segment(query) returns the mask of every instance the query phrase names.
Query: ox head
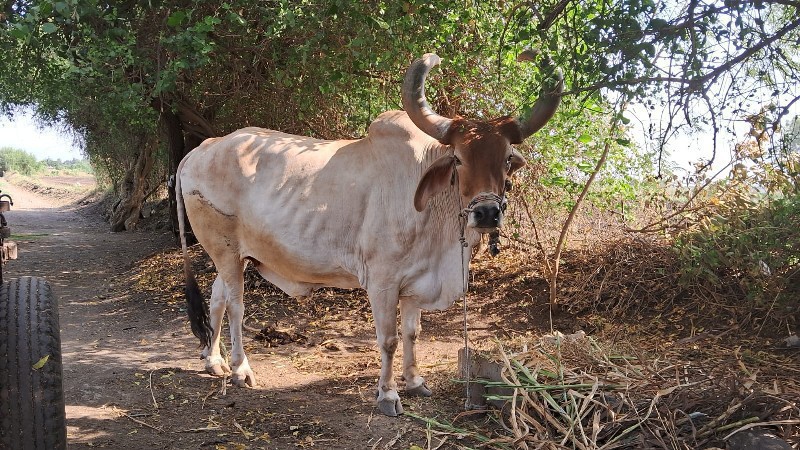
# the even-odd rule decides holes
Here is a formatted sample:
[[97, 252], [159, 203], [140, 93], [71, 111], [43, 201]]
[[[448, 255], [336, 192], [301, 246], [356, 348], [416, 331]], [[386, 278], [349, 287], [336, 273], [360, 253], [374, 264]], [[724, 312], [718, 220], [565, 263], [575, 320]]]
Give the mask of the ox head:
[[[424, 92], [424, 81], [431, 69], [441, 62], [437, 55], [430, 53], [413, 62], [406, 73], [402, 89], [402, 104], [410, 119], [422, 131], [449, 147], [450, 151], [433, 162], [420, 179], [414, 198], [415, 207], [419, 212], [425, 209], [429, 198], [445, 190], [452, 184], [457, 182], [462, 204], [467, 206], [467, 226], [482, 233], [491, 233], [501, 226], [505, 207], [505, 192], [510, 184], [509, 177], [516, 171], [526, 165], [525, 158], [512, 148], [512, 144], [517, 144], [544, 126], [558, 107], [563, 89], [563, 75], [560, 69], [556, 70], [556, 82], [552, 85], [543, 87], [542, 92], [535, 104], [525, 116], [516, 118], [508, 116], [486, 121], [476, 121], [459, 118], [452, 119], [440, 116], [431, 109], [426, 100]], [[518, 60], [531, 60], [536, 53], [526, 50], [519, 56]]]

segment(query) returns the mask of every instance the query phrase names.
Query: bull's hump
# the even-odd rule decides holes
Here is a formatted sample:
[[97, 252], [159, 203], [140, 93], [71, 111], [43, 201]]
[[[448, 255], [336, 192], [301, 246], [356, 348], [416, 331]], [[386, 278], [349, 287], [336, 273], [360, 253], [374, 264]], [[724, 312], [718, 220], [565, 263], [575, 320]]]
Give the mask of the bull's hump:
[[426, 135], [413, 124], [405, 112], [396, 110], [382, 113], [369, 125], [368, 136], [372, 139], [398, 139], [404, 141], [417, 140], [426, 138], [433, 139]]

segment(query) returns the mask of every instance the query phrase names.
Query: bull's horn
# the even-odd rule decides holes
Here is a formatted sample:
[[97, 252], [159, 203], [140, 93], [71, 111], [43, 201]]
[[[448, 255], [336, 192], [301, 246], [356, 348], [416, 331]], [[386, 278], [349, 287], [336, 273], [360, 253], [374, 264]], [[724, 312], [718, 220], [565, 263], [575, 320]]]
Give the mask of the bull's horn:
[[[564, 86], [564, 80], [562, 68], [556, 68], [554, 72], [555, 83], [549, 86], [545, 83], [542, 88], [542, 92], [532, 108], [525, 114], [516, 119], [519, 123], [520, 135], [520, 142], [540, 129], [551, 119], [560, 103], [562, 93]], [[518, 61], [531, 61], [539, 52], [532, 50], [525, 50], [517, 57]]]
[[429, 71], [441, 62], [437, 54], [427, 53], [412, 63], [406, 72], [402, 88], [402, 104], [409, 117], [417, 127], [430, 136], [444, 143], [450, 127], [453, 121], [434, 112], [427, 103], [424, 91], [424, 82]]

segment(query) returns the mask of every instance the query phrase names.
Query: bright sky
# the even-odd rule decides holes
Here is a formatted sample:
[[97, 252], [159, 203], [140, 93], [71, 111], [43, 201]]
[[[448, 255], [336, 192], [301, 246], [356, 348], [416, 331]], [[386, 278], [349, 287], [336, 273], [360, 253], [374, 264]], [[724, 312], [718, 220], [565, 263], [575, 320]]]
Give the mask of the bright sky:
[[[694, 165], [702, 159], [706, 160], [712, 157], [713, 150], [713, 135], [711, 131], [705, 130], [695, 130], [692, 134], [685, 129], [669, 139], [664, 148], [668, 154], [667, 160], [688, 173], [694, 173]], [[626, 114], [631, 120], [629, 127], [629, 134], [640, 148], [652, 151], [656, 149], [657, 142], [649, 140], [646, 130], [652, 127], [655, 137], [668, 125], [668, 119], [662, 118], [657, 114], [650, 116], [644, 106], [636, 104], [630, 107]], [[735, 144], [743, 139], [749, 128], [743, 124], [733, 124], [734, 134], [721, 129], [717, 138], [716, 154], [711, 169], [713, 173], [728, 165], [732, 158], [732, 150]], [[678, 117], [675, 123], [680, 124], [684, 123], [682, 117]]]
[[85, 158], [79, 146], [75, 145], [71, 136], [63, 134], [57, 129], [52, 127], [40, 128], [29, 113], [17, 113], [11, 122], [7, 117], [0, 115], [0, 148], [9, 147], [26, 151], [34, 155], [40, 160], [51, 158], [64, 160], [79, 159]]

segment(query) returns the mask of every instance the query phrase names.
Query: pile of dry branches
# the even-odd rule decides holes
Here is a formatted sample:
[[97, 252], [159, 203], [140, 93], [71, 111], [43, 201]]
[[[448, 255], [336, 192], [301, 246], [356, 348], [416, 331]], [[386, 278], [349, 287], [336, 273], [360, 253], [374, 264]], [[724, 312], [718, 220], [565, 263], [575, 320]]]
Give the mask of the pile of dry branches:
[[487, 385], [507, 388], [510, 395], [493, 397], [509, 400], [501, 416], [506, 435], [489, 440], [486, 444], [496, 448], [549, 449], [632, 449], [655, 448], [684, 449], [725, 447], [723, 441], [736, 432], [757, 427], [768, 428], [782, 438], [795, 444], [800, 443], [800, 387], [793, 377], [758, 377], [758, 370], [747, 369], [745, 360], [740, 360], [741, 375], [720, 377], [711, 365], [624, 356], [604, 347], [582, 333], [567, 336], [557, 333], [538, 339], [534, 345], [525, 344], [514, 353], [499, 346], [494, 356], [503, 367], [501, 381], [484, 381]]

